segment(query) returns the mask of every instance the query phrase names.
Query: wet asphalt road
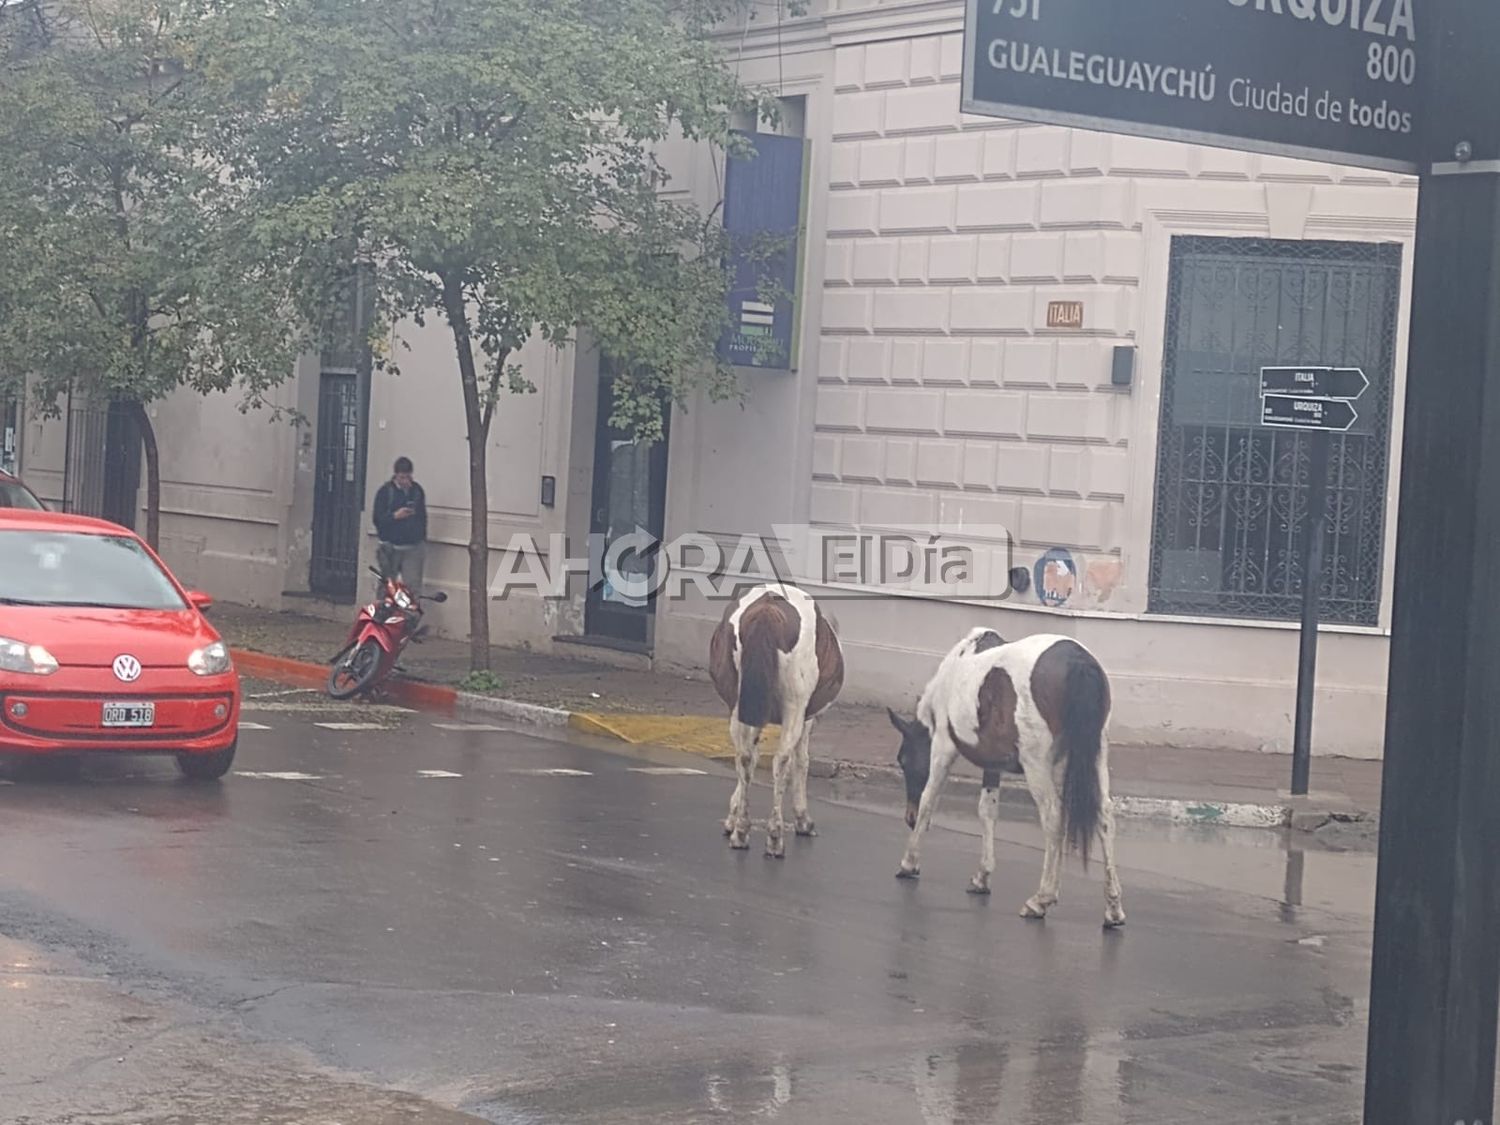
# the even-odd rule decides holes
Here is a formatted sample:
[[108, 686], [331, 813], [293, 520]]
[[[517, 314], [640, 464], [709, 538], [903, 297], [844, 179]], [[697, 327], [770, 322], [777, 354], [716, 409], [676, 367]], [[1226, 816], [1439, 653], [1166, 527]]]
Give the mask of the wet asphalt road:
[[[759, 828], [749, 853], [731, 853], [719, 831], [732, 783], [718, 765], [495, 729], [440, 729], [431, 715], [321, 709], [315, 695], [275, 695], [248, 711], [236, 772], [217, 787], [180, 784], [169, 762], [125, 758], [92, 766], [83, 782], [20, 779], [0, 791], [0, 981], [40, 1008], [0, 1006], [0, 1042], [30, 1042], [31, 1052], [0, 1058], [0, 1097], [12, 1122], [438, 1122], [575, 1123], [743, 1121], [1067, 1125], [1358, 1121], [1369, 922], [1357, 909], [1289, 908], [1238, 887], [1235, 862], [1213, 861], [1225, 877], [1190, 879], [1197, 842], [1127, 832], [1121, 846], [1128, 926], [1106, 933], [1099, 873], [1068, 864], [1061, 902], [1042, 925], [1016, 916], [1040, 873], [1035, 824], [1006, 824], [991, 899], [963, 893], [979, 851], [975, 837], [936, 828], [925, 846], [919, 884], [894, 879], [906, 831], [884, 794], [813, 787], [819, 839], [791, 839], [784, 862], [764, 859]], [[770, 790], [759, 786], [751, 814], [764, 818]], [[378, 730], [328, 729], [338, 722], [371, 722]], [[954, 824], [972, 829], [965, 801]]]

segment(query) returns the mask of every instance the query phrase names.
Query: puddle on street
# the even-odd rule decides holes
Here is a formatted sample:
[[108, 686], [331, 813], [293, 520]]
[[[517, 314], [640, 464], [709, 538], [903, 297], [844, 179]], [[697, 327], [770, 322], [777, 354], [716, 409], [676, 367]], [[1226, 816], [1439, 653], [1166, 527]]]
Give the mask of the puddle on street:
[[[1317, 833], [1204, 824], [1177, 824], [1139, 818], [1122, 818], [1117, 821], [1117, 853], [1122, 872], [1139, 871], [1266, 900], [1279, 906], [1284, 920], [1294, 923], [1301, 908], [1334, 913], [1365, 922], [1373, 917], [1376, 862], [1376, 833], [1371, 825], [1332, 826]], [[908, 830], [901, 821], [905, 799], [888, 784], [839, 779], [827, 783], [817, 795], [840, 804], [879, 812], [897, 819], [892, 828], [892, 855], [898, 858]], [[977, 787], [950, 784], [932, 826], [973, 836], [978, 855]], [[1040, 827], [1031, 805], [1002, 801], [997, 841], [1042, 850]], [[1068, 871], [1079, 875], [1076, 857], [1069, 857]]]

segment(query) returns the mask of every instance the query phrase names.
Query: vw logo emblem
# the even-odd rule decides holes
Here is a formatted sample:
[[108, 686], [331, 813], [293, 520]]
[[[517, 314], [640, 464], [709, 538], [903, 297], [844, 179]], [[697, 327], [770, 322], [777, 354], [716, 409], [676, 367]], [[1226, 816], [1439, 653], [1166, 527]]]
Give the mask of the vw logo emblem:
[[127, 683], [135, 681], [141, 673], [142, 669], [138, 659], [130, 655], [120, 655], [113, 662], [113, 672], [120, 681]]

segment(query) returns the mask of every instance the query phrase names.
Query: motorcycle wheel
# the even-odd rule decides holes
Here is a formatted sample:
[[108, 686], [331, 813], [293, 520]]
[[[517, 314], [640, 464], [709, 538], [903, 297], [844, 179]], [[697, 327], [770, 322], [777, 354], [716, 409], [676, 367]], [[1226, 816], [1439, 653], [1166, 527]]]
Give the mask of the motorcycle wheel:
[[365, 691], [373, 684], [380, 670], [382, 650], [374, 640], [367, 640], [344, 659], [335, 664], [329, 675], [327, 686], [327, 695], [338, 700], [348, 699]]

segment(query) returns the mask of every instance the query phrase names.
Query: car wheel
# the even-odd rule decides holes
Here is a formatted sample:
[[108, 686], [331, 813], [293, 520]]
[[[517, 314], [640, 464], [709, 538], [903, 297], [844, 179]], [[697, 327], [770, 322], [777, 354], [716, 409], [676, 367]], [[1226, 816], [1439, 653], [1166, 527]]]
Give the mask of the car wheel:
[[381, 647], [373, 640], [367, 640], [345, 659], [338, 662], [330, 672], [327, 683], [327, 694], [337, 700], [349, 699], [367, 690], [376, 678], [380, 670], [383, 653]]
[[182, 753], [177, 755], [177, 762], [180, 770], [187, 779], [198, 781], [208, 781], [220, 779], [228, 772], [234, 760], [237, 748], [237, 740], [223, 750], [206, 754], [194, 754]]

